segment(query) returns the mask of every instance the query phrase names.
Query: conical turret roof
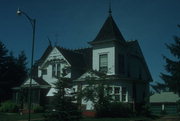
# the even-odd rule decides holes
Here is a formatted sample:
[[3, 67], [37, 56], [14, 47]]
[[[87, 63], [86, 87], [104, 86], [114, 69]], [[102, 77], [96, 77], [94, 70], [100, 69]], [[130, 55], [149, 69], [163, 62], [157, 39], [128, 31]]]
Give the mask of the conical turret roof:
[[125, 40], [117, 26], [111, 14], [110, 13], [104, 24], [102, 27], [94, 40], [90, 42], [90, 44], [94, 44], [103, 42], [116, 41], [123, 42], [124, 44]]

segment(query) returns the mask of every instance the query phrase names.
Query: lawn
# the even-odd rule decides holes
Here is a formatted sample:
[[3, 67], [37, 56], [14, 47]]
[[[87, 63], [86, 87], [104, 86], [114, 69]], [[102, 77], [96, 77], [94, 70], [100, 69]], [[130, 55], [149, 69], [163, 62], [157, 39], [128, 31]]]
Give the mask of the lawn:
[[[84, 118], [79, 121], [151, 121], [152, 119], [145, 117], [132, 117], [130, 118]], [[28, 117], [28, 114], [20, 115], [16, 113], [0, 113], [0, 121], [27, 121]], [[43, 121], [43, 114], [41, 113], [37, 113], [35, 114], [31, 114], [31, 117], [32, 121]]]
[[[20, 115], [16, 113], [0, 113], [0, 121], [24, 121], [28, 119], [28, 114]], [[41, 121], [43, 120], [39, 120], [37, 119], [42, 119], [43, 118], [43, 114], [41, 113], [37, 113], [35, 114], [31, 114], [31, 119], [35, 119], [32, 121]]]
[[87, 118], [80, 120], [83, 121], [151, 121], [152, 119], [144, 117], [137, 117], [135, 118], [133, 117], [129, 118]]

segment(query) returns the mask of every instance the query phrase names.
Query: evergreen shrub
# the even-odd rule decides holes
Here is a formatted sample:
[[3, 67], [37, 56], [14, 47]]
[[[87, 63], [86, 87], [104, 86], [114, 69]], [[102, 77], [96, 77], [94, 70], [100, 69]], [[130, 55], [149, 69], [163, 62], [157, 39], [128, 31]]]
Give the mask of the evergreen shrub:
[[43, 107], [39, 105], [35, 105], [34, 107], [33, 105], [33, 109], [35, 113], [43, 113], [44, 112], [44, 108]]
[[12, 113], [20, 111], [19, 110], [18, 106], [13, 102], [11, 101], [6, 101], [2, 103], [1, 102], [0, 111], [1, 112], [5, 112]]
[[95, 116], [100, 117], [114, 117], [112, 118], [121, 117], [127, 117], [132, 115], [133, 113], [131, 107], [131, 105], [126, 103], [118, 102], [113, 102], [111, 103], [106, 107], [101, 106], [97, 108], [96, 109], [97, 115]]

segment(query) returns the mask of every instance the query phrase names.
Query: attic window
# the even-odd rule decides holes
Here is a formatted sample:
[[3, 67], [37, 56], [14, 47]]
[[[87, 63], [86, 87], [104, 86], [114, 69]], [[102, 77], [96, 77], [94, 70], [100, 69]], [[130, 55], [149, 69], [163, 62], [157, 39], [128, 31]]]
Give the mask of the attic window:
[[99, 71], [102, 72], [107, 73], [108, 69], [108, 55], [106, 54], [103, 54], [99, 55]]
[[61, 63], [55, 63], [53, 64], [52, 65], [52, 77], [60, 77], [61, 70], [59, 69], [61, 69], [60, 64]]

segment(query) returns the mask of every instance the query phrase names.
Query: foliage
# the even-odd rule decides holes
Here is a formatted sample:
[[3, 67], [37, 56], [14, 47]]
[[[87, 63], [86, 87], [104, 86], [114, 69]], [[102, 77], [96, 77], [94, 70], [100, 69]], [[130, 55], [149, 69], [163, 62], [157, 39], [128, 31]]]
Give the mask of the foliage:
[[106, 113], [109, 107], [108, 107], [110, 103], [110, 96], [108, 94], [108, 85], [105, 83], [104, 74], [99, 73], [101, 72], [96, 72], [100, 77], [100, 79], [98, 79], [94, 77], [88, 77], [85, 79], [87, 83], [87, 86], [82, 90], [78, 96], [79, 96], [86, 101], [92, 101], [95, 106], [95, 110], [96, 110], [97, 117], [103, 117]]
[[146, 101], [146, 103], [142, 105], [142, 108], [141, 115], [145, 116], [149, 116], [147, 117], [152, 116], [152, 113], [150, 107], [150, 103], [147, 103]]
[[177, 111], [180, 115], [180, 100], [178, 100], [177, 103]]
[[32, 110], [33, 109], [35, 113], [43, 113], [44, 112], [44, 108], [43, 107], [39, 105], [37, 105], [33, 106]]
[[101, 75], [98, 79], [94, 77], [87, 77], [86, 80], [88, 86], [87, 86], [82, 90], [81, 94], [82, 98], [86, 101], [92, 101], [94, 103], [96, 112], [96, 116], [99, 117], [126, 117], [132, 115], [132, 110], [130, 105], [125, 103], [116, 102], [112, 102], [112, 100], [109, 95], [109, 91], [110, 91], [109, 85], [106, 80], [104, 75]]
[[[166, 47], [169, 49], [171, 53], [176, 59], [173, 60], [164, 56], [164, 58], [166, 62], [165, 70], [170, 74], [165, 74], [161, 73], [161, 77], [165, 82], [165, 83], [169, 88], [170, 90], [179, 94], [180, 94], [180, 37], [175, 36], [174, 38], [175, 42], [175, 43], [170, 44], [166, 44]], [[178, 27], [180, 27], [179, 25]]]
[[18, 106], [14, 103], [11, 101], [8, 101], [1, 103], [0, 110], [0, 112], [10, 112], [8, 113], [18, 112]]
[[111, 117], [126, 117], [131, 116], [133, 112], [132, 113], [131, 105], [127, 103], [116, 102], [112, 102], [109, 107], [109, 110], [107, 114], [106, 115], [106, 116]]
[[157, 92], [160, 93], [162, 91], [168, 91], [169, 89], [168, 90], [168, 85], [164, 83], [155, 82], [157, 83], [153, 85], [150, 86]]
[[56, 85], [57, 94], [56, 92], [53, 100], [51, 109], [45, 116], [45, 121], [76, 121], [80, 119], [81, 117], [81, 113], [78, 108], [78, 105], [74, 103], [72, 103], [72, 97], [66, 96], [65, 88], [69, 87], [69, 79], [65, 78], [59, 78], [58, 82], [54, 85]]
[[[19, 113], [0, 113], [0, 121], [27, 121], [29, 116], [27, 112], [27, 114], [20, 115]], [[34, 121], [43, 121], [43, 116], [42, 115], [44, 114], [38, 113], [32, 113], [31, 116], [31, 120]]]
[[20, 53], [18, 57], [14, 57], [13, 53], [8, 51], [3, 43], [0, 40], [0, 98], [0, 102], [10, 99], [12, 96], [12, 88], [16, 86], [17, 86], [24, 81], [27, 76], [26, 59], [26, 57], [23, 51]]

